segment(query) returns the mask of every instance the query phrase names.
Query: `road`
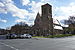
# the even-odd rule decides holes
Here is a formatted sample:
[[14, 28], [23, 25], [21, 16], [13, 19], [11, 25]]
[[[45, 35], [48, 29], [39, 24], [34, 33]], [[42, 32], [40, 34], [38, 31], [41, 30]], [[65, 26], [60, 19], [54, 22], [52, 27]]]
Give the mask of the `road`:
[[75, 50], [75, 36], [71, 37], [61, 38], [39, 38], [25, 39], [4, 39], [2, 40], [1, 38], [0, 43], [0, 50]]

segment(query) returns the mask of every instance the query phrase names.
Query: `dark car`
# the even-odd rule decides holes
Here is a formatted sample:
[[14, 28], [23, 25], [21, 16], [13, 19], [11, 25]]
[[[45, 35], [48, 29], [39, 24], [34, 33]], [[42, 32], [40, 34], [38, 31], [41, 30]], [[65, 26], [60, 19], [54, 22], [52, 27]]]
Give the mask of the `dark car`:
[[17, 37], [17, 35], [15, 34], [6, 34], [6, 38], [8, 39], [12, 39]]

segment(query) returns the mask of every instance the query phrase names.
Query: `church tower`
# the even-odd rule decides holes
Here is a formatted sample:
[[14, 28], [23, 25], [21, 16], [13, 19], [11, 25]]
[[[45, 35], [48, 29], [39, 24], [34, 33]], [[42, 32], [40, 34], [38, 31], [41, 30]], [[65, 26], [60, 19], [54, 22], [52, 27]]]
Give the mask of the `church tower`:
[[47, 4], [41, 6], [42, 8], [42, 16], [46, 16], [46, 18], [49, 14], [51, 18], [52, 16], [52, 6], [47, 3]]
[[49, 35], [53, 35], [53, 24], [52, 11], [52, 6], [47, 3], [47, 4], [41, 6], [42, 8], [42, 16], [41, 17], [42, 21], [42, 25], [43, 33], [45, 36]]

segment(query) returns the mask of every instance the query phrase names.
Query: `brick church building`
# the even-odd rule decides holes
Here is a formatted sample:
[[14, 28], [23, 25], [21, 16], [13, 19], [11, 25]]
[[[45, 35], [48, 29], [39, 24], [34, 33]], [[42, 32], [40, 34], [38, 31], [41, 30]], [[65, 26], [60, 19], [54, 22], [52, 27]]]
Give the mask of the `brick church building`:
[[62, 30], [60, 30], [53, 28], [56, 26], [54, 25], [58, 25], [57, 26], [62, 28], [61, 25], [57, 24], [56, 24], [53, 23], [52, 12], [52, 6], [47, 3], [47, 4], [41, 6], [42, 12], [41, 16], [38, 12], [36, 18], [34, 22], [34, 25], [32, 27], [32, 32], [34, 35], [41, 36], [53, 35], [58, 33], [59, 35], [59, 32], [62, 32]]

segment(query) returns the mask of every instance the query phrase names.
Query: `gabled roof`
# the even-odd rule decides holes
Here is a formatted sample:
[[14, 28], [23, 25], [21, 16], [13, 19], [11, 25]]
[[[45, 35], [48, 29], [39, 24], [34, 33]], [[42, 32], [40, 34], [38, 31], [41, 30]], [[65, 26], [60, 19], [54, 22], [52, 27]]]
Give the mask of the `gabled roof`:
[[54, 25], [54, 29], [62, 30], [64, 29], [60, 26]]
[[53, 19], [53, 23], [56, 24], [60, 25], [59, 21], [57, 19]]

